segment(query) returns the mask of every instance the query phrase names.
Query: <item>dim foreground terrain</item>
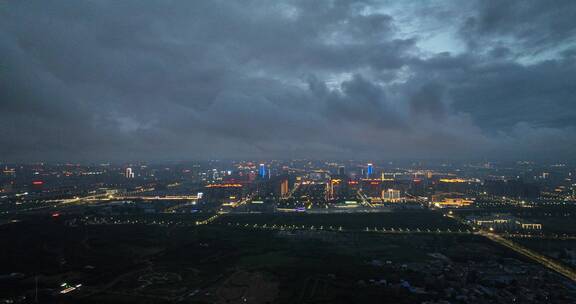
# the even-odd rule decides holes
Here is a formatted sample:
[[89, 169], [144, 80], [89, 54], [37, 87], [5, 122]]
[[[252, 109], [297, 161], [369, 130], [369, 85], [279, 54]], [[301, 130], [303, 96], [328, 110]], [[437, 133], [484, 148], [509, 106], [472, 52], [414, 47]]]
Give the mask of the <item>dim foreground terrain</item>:
[[89, 218], [30, 216], [0, 226], [0, 235], [4, 244], [0, 252], [0, 298], [9, 298], [26, 303], [216, 303], [537, 303], [572, 303], [576, 299], [573, 282], [479, 235], [473, 233], [453, 220], [431, 212], [405, 211], [393, 213], [316, 215], [230, 214], [221, 216], [206, 225], [187, 226], [180, 223], [172, 225], [128, 224], [126, 219], [103, 221]]

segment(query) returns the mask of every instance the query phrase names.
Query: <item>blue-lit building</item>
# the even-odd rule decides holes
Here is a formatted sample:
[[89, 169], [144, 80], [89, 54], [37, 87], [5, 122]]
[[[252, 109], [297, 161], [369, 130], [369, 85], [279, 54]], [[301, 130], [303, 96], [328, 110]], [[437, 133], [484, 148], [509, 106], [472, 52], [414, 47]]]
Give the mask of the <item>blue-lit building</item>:
[[259, 175], [261, 178], [265, 178], [266, 176], [266, 168], [265, 164], [260, 164], [259, 167]]
[[370, 178], [372, 176], [373, 172], [373, 165], [372, 163], [368, 163], [367, 170], [367, 177]]

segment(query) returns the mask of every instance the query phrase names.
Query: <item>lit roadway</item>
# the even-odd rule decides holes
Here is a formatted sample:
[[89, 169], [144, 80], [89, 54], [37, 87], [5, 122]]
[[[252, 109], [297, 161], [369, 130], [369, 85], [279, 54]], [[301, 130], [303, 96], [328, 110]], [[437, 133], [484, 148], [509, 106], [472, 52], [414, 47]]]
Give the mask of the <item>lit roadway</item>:
[[[100, 194], [96, 194], [80, 197], [76, 196], [72, 198], [66, 199], [47, 200], [46, 202], [52, 202], [57, 203], [68, 204], [89, 201], [94, 201], [109, 200], [113, 199], [117, 200], [126, 199], [131, 196], [114, 196], [113, 194], [102, 193]], [[141, 193], [156, 190], [153, 188], [146, 188], [142, 189], [128, 193], [129, 195], [133, 195], [137, 193]], [[133, 196], [131, 197], [135, 198], [139, 197], [143, 199], [146, 196]], [[153, 197], [158, 199], [161, 197]]]
[[427, 199], [414, 195], [407, 193], [406, 192], [406, 197], [410, 198], [411, 199], [415, 200], [423, 206], [428, 206], [428, 202]]
[[[524, 256], [543, 265], [544, 266], [576, 282], [576, 271], [569, 267], [567, 267], [556, 261], [534, 251], [520, 245], [495, 233], [480, 230], [474, 234], [483, 236]], [[448, 214], [447, 216], [462, 223], [464, 223], [461, 219], [457, 217], [452, 214]]]
[[357, 194], [361, 200], [364, 206], [374, 207], [369, 201], [367, 197], [362, 191], [360, 188], [357, 192]]
[[114, 201], [127, 200], [137, 200], [150, 201], [173, 200], [184, 200], [190, 201], [199, 200], [198, 196], [194, 195], [181, 195], [159, 196], [130, 195], [122, 196], [102, 194], [94, 195], [80, 197], [76, 197], [68, 199], [56, 200], [52, 202], [58, 202], [64, 204], [68, 204], [86, 202]]
[[527, 257], [545, 266], [550, 269], [555, 271], [576, 282], [576, 271], [557, 262], [543, 255], [526, 248], [518, 244], [493, 233], [485, 232], [482, 231], [477, 233], [493, 241]]
[[237, 207], [245, 205], [250, 201], [252, 200], [252, 196], [250, 195], [249, 195], [240, 201], [236, 203], [231, 207], [236, 208], [237, 208]]
[[298, 183], [295, 183], [293, 188], [292, 188], [288, 194], [285, 198], [286, 199], [292, 198], [293, 195], [297, 190], [300, 186], [302, 184]]
[[198, 196], [194, 195], [171, 195], [169, 196], [115, 196], [111, 198], [108, 199], [111, 200], [147, 200], [145, 201], [152, 200], [198, 200]]

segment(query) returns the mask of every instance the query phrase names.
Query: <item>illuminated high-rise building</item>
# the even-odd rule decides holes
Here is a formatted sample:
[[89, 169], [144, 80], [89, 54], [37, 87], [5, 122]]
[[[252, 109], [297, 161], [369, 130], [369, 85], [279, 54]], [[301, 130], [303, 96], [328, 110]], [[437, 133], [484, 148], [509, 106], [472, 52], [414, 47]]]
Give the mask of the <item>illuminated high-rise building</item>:
[[135, 177], [134, 173], [132, 169], [133, 168], [127, 167], [125, 173], [125, 177], [130, 179]]
[[262, 178], [266, 178], [266, 168], [265, 164], [261, 163], [259, 166], [259, 176]]
[[372, 163], [368, 163], [367, 168], [367, 177], [370, 178], [372, 176], [373, 172], [373, 165]]
[[287, 179], [283, 179], [280, 186], [280, 193], [283, 198], [287, 196], [289, 192], [289, 186], [288, 181]]
[[325, 197], [326, 200], [331, 200], [333, 198], [334, 194], [334, 189], [332, 181], [328, 181], [326, 184]]
[[382, 199], [386, 202], [399, 202], [401, 199], [399, 190], [392, 189], [388, 189], [386, 190], [382, 190]]

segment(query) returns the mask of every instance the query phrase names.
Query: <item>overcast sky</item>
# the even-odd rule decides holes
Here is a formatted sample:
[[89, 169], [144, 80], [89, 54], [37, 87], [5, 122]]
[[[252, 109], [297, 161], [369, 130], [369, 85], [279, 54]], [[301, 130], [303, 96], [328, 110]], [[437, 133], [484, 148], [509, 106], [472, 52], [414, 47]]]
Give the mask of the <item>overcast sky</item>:
[[5, 0], [0, 2], [0, 161], [72, 160], [76, 161], [235, 158], [267, 159], [274, 158], [432, 158], [507, 159], [574, 158], [576, 149], [576, 1], [278, 1], [200, 1], [152, 1], [130, 0], [59, 1]]

